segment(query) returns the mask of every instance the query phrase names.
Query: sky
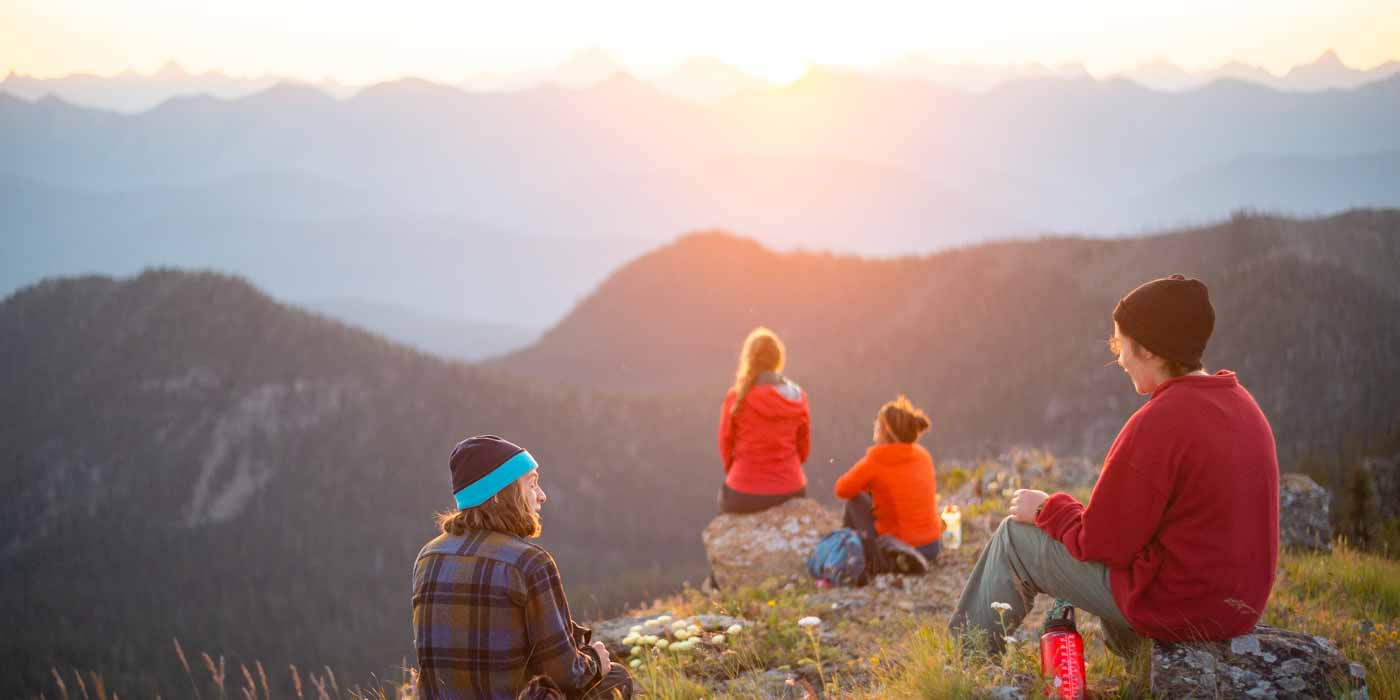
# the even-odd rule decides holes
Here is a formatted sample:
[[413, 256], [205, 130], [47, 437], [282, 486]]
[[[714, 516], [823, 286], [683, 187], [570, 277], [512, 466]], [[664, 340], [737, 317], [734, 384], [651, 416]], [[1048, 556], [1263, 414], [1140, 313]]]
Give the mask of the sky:
[[1400, 56], [1400, 0], [1191, 0], [1140, 2], [1129, 0], [981, 0], [893, 2], [718, 0], [701, 3], [670, 3], [657, 0], [518, 1], [510, 2], [399, 0], [0, 0], [0, 76], [12, 71], [38, 77], [56, 77], [72, 73], [152, 72], [171, 59], [191, 71], [218, 70], [241, 78], [268, 75], [361, 84], [412, 75], [450, 83], [478, 73], [510, 73], [555, 66], [580, 49], [604, 48], [641, 78], [661, 74], [689, 56], [712, 56], [779, 83], [797, 78], [809, 64], [871, 68], [913, 54], [944, 62], [1001, 65], [1083, 63], [1094, 75], [1106, 75], [1160, 58], [1188, 69], [1207, 69], [1237, 59], [1281, 73], [1334, 48], [1348, 65], [1363, 69]]

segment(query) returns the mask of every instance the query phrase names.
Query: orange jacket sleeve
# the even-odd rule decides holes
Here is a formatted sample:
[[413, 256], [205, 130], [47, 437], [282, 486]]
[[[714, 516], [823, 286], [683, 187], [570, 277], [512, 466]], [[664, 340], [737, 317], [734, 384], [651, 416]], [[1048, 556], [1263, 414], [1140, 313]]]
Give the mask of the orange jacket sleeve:
[[726, 475], [732, 466], [734, 454], [734, 437], [732, 428], [731, 411], [735, 396], [732, 390], [725, 397], [720, 414], [718, 430], [718, 449]]
[[834, 486], [834, 493], [837, 498], [847, 500], [864, 491], [873, 479], [875, 472], [872, 462], [867, 459], [863, 458], [837, 480]]

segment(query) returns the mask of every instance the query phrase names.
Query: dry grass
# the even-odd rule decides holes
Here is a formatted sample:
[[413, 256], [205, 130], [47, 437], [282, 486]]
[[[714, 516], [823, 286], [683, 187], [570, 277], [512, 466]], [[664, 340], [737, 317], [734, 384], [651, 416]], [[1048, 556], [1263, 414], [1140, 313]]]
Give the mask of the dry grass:
[[[791, 686], [786, 697], [892, 698], [970, 698], [984, 695], [989, 688], [1011, 684], [1034, 696], [1038, 689], [1038, 655], [1034, 640], [1011, 645], [1003, 656], [990, 658], [976, 640], [952, 638], [947, 630], [944, 611], [871, 615], [870, 608], [829, 609], [830, 598], [807, 581], [770, 581], [761, 586], [709, 595], [690, 589], [637, 611], [641, 615], [725, 614], [753, 622], [721, 648], [706, 648], [686, 654], [646, 649], [632, 673], [640, 690], [653, 700], [748, 699], [774, 684]], [[1366, 666], [1371, 698], [1400, 698], [1400, 562], [1358, 551], [1340, 541], [1331, 555], [1283, 553], [1274, 591], [1264, 617], [1265, 623], [1332, 638], [1347, 657]], [[261, 663], [229, 669], [224, 658], [201, 652], [193, 665], [179, 641], [174, 642], [175, 660], [188, 679], [190, 697], [217, 699], [270, 700], [279, 683], [300, 700], [404, 700], [411, 697], [416, 674], [406, 668], [400, 678], [342, 687], [329, 667], [309, 674], [289, 665], [285, 678], [271, 677]], [[1083, 629], [1091, 698], [1148, 698], [1148, 654], [1126, 661], [1109, 653], [1091, 616]], [[52, 692], [40, 697], [67, 700], [120, 700], [97, 673], [52, 670]], [[796, 621], [811, 614], [823, 619], [818, 628], [800, 628]], [[958, 573], [968, 563], [951, 556], [946, 576]]]

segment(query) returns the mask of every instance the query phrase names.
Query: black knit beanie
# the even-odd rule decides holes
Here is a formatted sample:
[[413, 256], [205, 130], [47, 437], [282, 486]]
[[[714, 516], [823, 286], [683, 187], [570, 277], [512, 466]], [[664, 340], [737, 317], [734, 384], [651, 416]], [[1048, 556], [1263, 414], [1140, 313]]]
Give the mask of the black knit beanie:
[[1113, 318], [1122, 332], [1154, 354], [1190, 366], [1199, 366], [1213, 329], [1215, 317], [1207, 286], [1202, 281], [1175, 274], [1169, 277], [1154, 280], [1139, 286], [1121, 299], [1114, 310]]
[[463, 509], [478, 506], [520, 477], [538, 466], [533, 457], [522, 448], [502, 438], [492, 435], [469, 437], [457, 444], [453, 450], [450, 459], [454, 498], [459, 508]]

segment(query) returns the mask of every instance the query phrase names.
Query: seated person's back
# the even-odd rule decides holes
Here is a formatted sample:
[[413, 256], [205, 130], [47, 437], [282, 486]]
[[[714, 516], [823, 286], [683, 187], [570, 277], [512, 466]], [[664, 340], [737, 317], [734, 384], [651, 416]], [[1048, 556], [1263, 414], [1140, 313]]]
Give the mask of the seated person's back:
[[806, 478], [802, 466], [810, 453], [810, 419], [805, 392], [795, 383], [781, 374], [785, 352], [781, 343], [769, 329], [758, 328], [747, 337], [741, 354], [735, 384], [728, 391], [721, 408], [718, 432], [718, 446], [725, 473], [720, 495], [721, 512], [748, 513], [772, 507], [792, 498], [805, 496]]

